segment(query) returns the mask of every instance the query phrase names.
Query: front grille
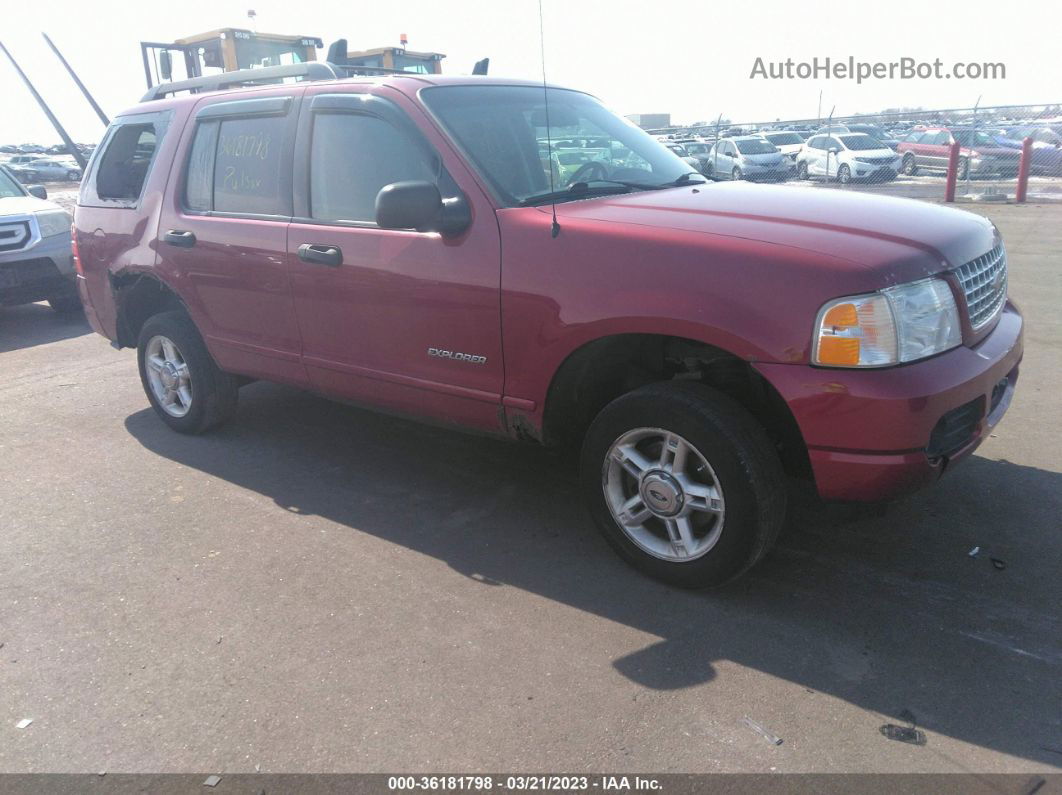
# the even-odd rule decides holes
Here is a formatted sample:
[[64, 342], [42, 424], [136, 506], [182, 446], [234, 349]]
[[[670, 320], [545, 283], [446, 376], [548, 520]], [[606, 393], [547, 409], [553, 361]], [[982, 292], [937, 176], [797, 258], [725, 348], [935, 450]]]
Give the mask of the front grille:
[[977, 429], [978, 424], [984, 415], [985, 398], [981, 396], [959, 407], [948, 412], [937, 422], [932, 432], [925, 454], [931, 458], [938, 458], [958, 451], [970, 441]]
[[1005, 249], [1002, 243], [989, 252], [955, 269], [955, 273], [961, 284], [965, 295], [971, 326], [976, 330], [982, 327], [994, 318], [1004, 303], [1007, 291], [1007, 262]]
[[890, 164], [893, 162], [894, 158], [890, 156], [882, 156], [884, 157], [870, 158], [866, 158], [870, 163], [876, 165], [881, 165]]
[[24, 220], [14, 221], [6, 221], [0, 220], [0, 252], [16, 251], [26, 247], [31, 242], [32, 232], [29, 222]]

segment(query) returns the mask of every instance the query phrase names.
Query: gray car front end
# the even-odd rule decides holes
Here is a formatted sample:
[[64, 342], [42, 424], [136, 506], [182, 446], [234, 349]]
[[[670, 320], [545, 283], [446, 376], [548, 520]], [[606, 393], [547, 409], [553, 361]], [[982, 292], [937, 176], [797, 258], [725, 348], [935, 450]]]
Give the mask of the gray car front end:
[[69, 304], [71, 297], [76, 296], [76, 278], [71, 247], [70, 216], [56, 204], [28, 196], [0, 198], [0, 304], [8, 305], [28, 303], [47, 299]]

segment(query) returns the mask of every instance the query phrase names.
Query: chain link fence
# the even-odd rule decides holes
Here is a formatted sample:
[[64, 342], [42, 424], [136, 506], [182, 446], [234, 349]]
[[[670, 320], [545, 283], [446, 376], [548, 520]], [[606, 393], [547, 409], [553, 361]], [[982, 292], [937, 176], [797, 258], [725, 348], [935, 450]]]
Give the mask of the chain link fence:
[[735, 123], [720, 117], [714, 122], [648, 130], [677, 153], [697, 161], [700, 172], [713, 179], [771, 181], [854, 190], [866, 190], [923, 198], [944, 198], [952, 149], [958, 143], [958, 155], [954, 164], [957, 198], [1013, 200], [1016, 196], [1024, 146], [1028, 154], [1028, 201], [1062, 199], [1062, 102], [1056, 104], [892, 111], [854, 116]]

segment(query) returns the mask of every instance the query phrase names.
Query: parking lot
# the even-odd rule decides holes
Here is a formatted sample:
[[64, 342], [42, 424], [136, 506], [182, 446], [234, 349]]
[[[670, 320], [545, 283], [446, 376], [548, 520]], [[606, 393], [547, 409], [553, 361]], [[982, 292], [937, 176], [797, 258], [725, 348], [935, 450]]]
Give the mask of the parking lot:
[[[0, 768], [9, 772], [508, 770], [978, 772], [1049, 771], [1062, 766], [1062, 526], [1062, 432], [1058, 409], [1062, 347], [1062, 206], [978, 206], [1001, 227], [1011, 259], [1011, 294], [1027, 314], [1026, 354], [1015, 402], [991, 439], [937, 487], [884, 509], [816, 505], [801, 497], [777, 550], [738, 584], [710, 593], [678, 592], [643, 578], [619, 562], [583, 515], [571, 462], [542, 451], [386, 418], [265, 382], [243, 388], [238, 421], [212, 436], [185, 437], [169, 432], [147, 406], [131, 350], [115, 352], [81, 320], [62, 319], [42, 304], [0, 309], [0, 458]], [[890, 741], [878, 728], [913, 723], [927, 734], [923, 746]], [[775, 746], [740, 722], [747, 716], [784, 740]]]

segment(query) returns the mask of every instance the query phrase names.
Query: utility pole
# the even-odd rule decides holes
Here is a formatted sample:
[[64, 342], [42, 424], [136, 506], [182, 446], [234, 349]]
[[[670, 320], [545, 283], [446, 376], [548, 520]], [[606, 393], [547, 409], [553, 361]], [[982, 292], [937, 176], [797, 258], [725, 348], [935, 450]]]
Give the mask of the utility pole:
[[110, 122], [109, 119], [94, 99], [84, 84], [47, 34], [42, 32], [42, 35], [46, 42], [66, 69], [77, 86], [81, 91], [88, 102], [105, 126], [109, 126]]
[[84, 155], [69, 136], [66, 131], [23, 71], [5, 46], [0, 41], [0, 48], [10, 61], [26, 86], [38, 103], [42, 110], [48, 118], [64, 143], [68, 151], [77, 161], [83, 172], [87, 169], [87, 161]]

